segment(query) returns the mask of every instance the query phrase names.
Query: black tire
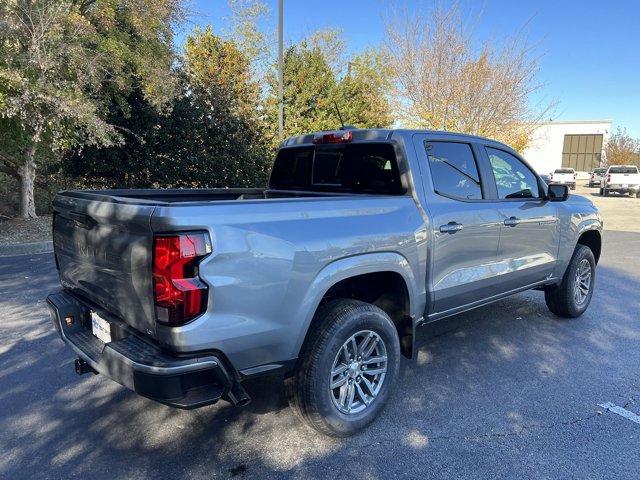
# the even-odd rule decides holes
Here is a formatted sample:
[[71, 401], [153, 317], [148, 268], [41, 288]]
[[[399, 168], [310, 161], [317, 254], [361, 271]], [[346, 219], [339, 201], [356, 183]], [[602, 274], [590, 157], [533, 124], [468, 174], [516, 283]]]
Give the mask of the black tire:
[[[584, 313], [588, 307], [592, 297], [595, 285], [595, 271], [596, 262], [592, 251], [588, 246], [578, 244], [574, 252], [572, 258], [566, 270], [561, 283], [557, 285], [547, 287], [545, 290], [545, 297], [546, 303], [550, 311], [556, 315], [568, 318], [574, 318], [578, 317]], [[579, 266], [583, 260], [587, 260], [591, 269], [591, 278], [588, 292], [583, 302], [578, 302], [574, 295], [577, 279], [576, 277]]]
[[[294, 375], [288, 382], [289, 400], [295, 411], [311, 426], [322, 433], [330, 436], [343, 437], [350, 436], [367, 426], [380, 412], [388, 399], [399, 370], [400, 354], [400, 344], [396, 328], [387, 314], [376, 306], [356, 300], [333, 300], [320, 307], [314, 319], [314, 327], [301, 353], [301, 362]], [[387, 355], [386, 372], [377, 395], [360, 413], [343, 414], [334, 403], [333, 392], [329, 389], [330, 375], [334, 361], [343, 344], [355, 334], [365, 330], [375, 332], [384, 343]]]
[[640, 198], [640, 189], [636, 194], [636, 198]]
[[600, 196], [603, 196], [604, 194], [604, 189], [602, 188], [600, 188], [599, 192]]
[[609, 196], [609, 192], [608, 189], [604, 188], [603, 190], [603, 194], [606, 198], [607, 197]]

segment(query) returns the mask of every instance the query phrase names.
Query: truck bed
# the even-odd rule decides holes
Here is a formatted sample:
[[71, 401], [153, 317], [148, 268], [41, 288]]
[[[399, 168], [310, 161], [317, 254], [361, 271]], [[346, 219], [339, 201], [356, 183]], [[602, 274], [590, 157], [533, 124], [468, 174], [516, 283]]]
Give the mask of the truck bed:
[[[331, 221], [332, 225], [340, 223], [338, 219], [363, 214], [368, 211], [357, 199], [363, 199], [377, 215], [391, 197], [362, 194], [350, 194], [331, 192], [305, 192], [263, 189], [200, 189], [194, 190], [106, 190], [61, 192], [54, 199], [53, 235], [56, 260], [62, 285], [68, 290], [99, 306], [149, 336], [156, 337], [156, 324], [154, 311], [152, 273], [152, 250], [154, 234], [176, 231], [217, 231], [217, 249], [221, 247], [222, 237], [238, 231], [237, 224], [242, 224], [242, 230], [250, 231], [252, 240], [265, 233], [286, 242], [299, 235], [297, 225], [311, 215], [325, 218], [319, 222]], [[412, 205], [413, 199], [404, 196], [402, 203]], [[361, 227], [360, 233], [375, 229]], [[282, 223], [292, 223], [285, 228]], [[306, 220], [305, 228], [311, 227]]]

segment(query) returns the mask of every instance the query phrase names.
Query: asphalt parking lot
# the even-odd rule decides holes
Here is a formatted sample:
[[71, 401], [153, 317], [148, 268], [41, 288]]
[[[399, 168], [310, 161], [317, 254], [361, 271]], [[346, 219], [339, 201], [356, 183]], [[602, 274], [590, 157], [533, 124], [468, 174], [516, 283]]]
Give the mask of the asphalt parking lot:
[[579, 182], [575, 193], [585, 196], [593, 201], [599, 208], [603, 216], [605, 226], [605, 230], [640, 232], [640, 198], [631, 197], [627, 195], [619, 195], [613, 194], [608, 197], [599, 196], [599, 189], [585, 186], [584, 182]]
[[[323, 437], [300, 423], [287, 405], [280, 382], [267, 379], [247, 385], [254, 402], [243, 409], [223, 403], [193, 411], [179, 411], [143, 399], [101, 376], [75, 376], [72, 354], [52, 330], [44, 300], [46, 293], [59, 287], [51, 254], [0, 258], [0, 478], [65, 478], [200, 479], [223, 478], [392, 478], [404, 475], [415, 478], [638, 478], [640, 424], [598, 406], [609, 402], [640, 416], [640, 199], [591, 196], [602, 208], [606, 230], [595, 295], [587, 313], [577, 320], [563, 320], [549, 314], [541, 292], [528, 292], [458, 316], [439, 326], [422, 328], [417, 360], [403, 362], [398, 384], [384, 413], [368, 430], [344, 441]], [[598, 190], [579, 187], [579, 192], [587, 195]]]

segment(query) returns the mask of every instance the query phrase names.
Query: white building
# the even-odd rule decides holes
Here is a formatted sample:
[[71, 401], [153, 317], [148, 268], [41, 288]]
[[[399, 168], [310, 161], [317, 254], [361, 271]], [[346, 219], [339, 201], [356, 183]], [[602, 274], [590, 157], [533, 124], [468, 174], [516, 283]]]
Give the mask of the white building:
[[534, 132], [531, 144], [523, 151], [523, 156], [539, 174], [548, 174], [560, 167], [574, 168], [577, 172], [590, 172], [602, 164], [602, 150], [608, 139], [611, 131], [612, 120], [595, 120], [593, 121], [554, 121], [541, 123]]

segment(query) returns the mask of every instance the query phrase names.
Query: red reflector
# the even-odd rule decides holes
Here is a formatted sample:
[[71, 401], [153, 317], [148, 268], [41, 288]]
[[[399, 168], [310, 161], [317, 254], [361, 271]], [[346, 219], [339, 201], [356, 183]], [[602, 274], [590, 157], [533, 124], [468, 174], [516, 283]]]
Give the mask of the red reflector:
[[198, 263], [212, 251], [210, 240], [207, 232], [198, 232], [156, 236], [154, 240], [153, 261], [153, 273], [154, 298], [156, 309], [156, 319], [160, 323], [176, 326], [181, 325], [201, 314], [206, 310], [208, 286], [198, 278]]
[[353, 137], [352, 131], [341, 131], [321, 132], [314, 135], [313, 142], [315, 144], [323, 144], [348, 143], [352, 141]]

